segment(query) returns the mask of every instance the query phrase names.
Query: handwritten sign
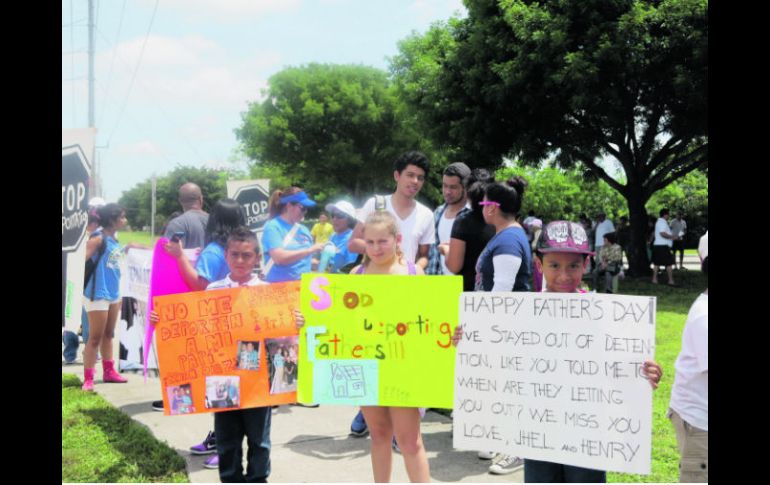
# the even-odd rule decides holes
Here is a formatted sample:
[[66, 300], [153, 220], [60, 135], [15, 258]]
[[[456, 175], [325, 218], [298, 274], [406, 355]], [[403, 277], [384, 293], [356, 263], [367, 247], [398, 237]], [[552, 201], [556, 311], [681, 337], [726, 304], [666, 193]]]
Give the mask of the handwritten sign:
[[458, 323], [457, 301], [462, 291], [462, 278], [455, 276], [407, 276], [306, 274], [302, 278], [301, 309], [307, 321], [300, 334], [299, 401], [308, 403], [451, 408], [455, 349], [451, 344], [451, 336]]
[[201, 291], [156, 297], [154, 303], [160, 318], [156, 328], [160, 376], [166, 414], [190, 414], [291, 403], [296, 402], [298, 340], [293, 311], [299, 307], [299, 281], [239, 288]]
[[656, 301], [654, 297], [594, 294], [524, 293], [467, 293], [460, 297], [460, 318], [463, 325], [463, 337], [458, 346], [455, 373], [454, 448], [497, 451], [527, 458], [603, 470], [642, 474], [650, 474], [651, 448], [652, 388], [642, 374], [642, 363], [654, 357]]

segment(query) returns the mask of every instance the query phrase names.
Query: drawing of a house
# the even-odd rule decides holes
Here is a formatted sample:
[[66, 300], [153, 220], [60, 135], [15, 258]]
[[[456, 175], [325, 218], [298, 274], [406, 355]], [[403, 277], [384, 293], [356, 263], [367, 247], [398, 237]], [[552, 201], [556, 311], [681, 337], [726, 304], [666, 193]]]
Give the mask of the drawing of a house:
[[333, 393], [335, 398], [360, 398], [366, 396], [366, 391], [363, 371], [363, 367], [359, 365], [344, 365], [332, 364], [332, 385]]

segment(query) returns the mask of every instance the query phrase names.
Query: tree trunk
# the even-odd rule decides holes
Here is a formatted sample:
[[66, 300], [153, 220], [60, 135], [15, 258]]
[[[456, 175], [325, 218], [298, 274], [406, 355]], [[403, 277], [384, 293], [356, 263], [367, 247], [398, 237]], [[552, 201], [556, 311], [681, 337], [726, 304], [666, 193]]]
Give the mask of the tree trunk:
[[650, 275], [650, 261], [647, 255], [647, 240], [648, 216], [645, 207], [646, 201], [641, 192], [641, 188], [635, 189], [631, 189], [627, 197], [629, 212], [630, 234], [628, 246], [625, 250], [628, 257], [629, 268], [628, 275], [637, 277]]

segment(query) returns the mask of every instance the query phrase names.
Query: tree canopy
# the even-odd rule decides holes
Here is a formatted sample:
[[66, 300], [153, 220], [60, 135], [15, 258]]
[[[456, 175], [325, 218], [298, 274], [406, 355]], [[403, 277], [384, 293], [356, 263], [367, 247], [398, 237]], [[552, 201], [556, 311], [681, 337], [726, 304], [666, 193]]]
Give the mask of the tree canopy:
[[[628, 202], [632, 229], [631, 266], [640, 273], [648, 266], [643, 246], [646, 223], [645, 204], [653, 194], [696, 169], [708, 166], [707, 105], [708, 2], [704, 0], [557, 0], [532, 1], [508, 0], [465, 0], [469, 17], [436, 24], [424, 35], [415, 34], [399, 43], [400, 52], [390, 64], [398, 89], [436, 143], [470, 164], [499, 166], [506, 157], [534, 165], [551, 156], [564, 168], [581, 167], [620, 193]], [[607, 157], [618, 160], [624, 175], [617, 178], [607, 173], [597, 161]]]
[[314, 194], [335, 195], [342, 192], [358, 201], [364, 197], [391, 187], [393, 160], [403, 151], [417, 149], [416, 138], [399, 119], [399, 104], [385, 71], [360, 65], [309, 64], [301, 67], [289, 67], [270, 77], [265, 101], [251, 103], [247, 112], [242, 114], [242, 125], [235, 131], [245, 154], [264, 169], [277, 168], [286, 177]]

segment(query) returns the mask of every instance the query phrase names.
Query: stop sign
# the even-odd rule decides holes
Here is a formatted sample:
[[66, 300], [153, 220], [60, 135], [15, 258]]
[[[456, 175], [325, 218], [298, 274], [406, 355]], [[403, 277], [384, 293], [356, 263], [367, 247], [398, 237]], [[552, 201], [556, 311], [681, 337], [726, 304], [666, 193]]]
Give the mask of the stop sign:
[[62, 252], [70, 252], [76, 250], [85, 236], [88, 217], [87, 213], [88, 187], [90, 169], [80, 146], [62, 148]]
[[253, 231], [261, 230], [269, 218], [269, 194], [261, 185], [253, 185], [239, 188], [233, 197], [243, 208], [247, 226]]

